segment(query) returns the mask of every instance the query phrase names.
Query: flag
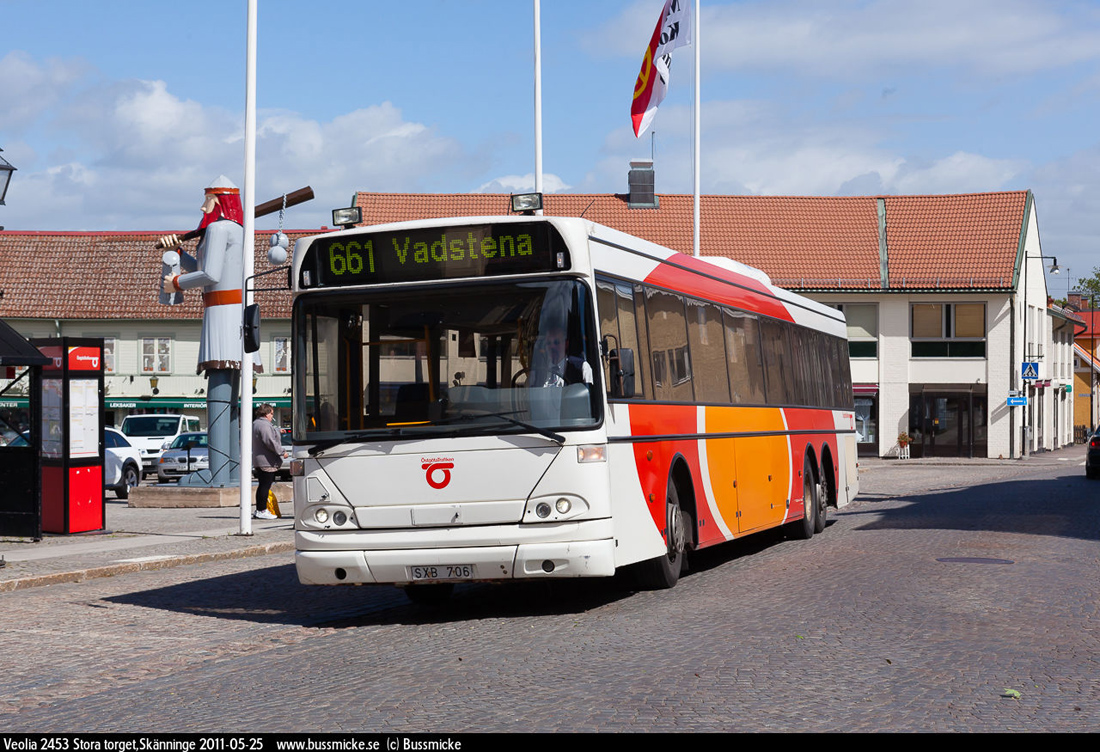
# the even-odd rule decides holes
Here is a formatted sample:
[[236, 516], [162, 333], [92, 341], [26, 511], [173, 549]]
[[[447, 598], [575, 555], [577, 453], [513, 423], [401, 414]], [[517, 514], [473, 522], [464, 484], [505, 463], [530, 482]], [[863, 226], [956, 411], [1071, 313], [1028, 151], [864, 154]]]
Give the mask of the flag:
[[631, 115], [635, 134], [638, 138], [648, 127], [665, 95], [668, 85], [671, 54], [674, 49], [691, 43], [691, 0], [665, 0], [662, 12], [645, 53], [639, 75], [634, 88]]

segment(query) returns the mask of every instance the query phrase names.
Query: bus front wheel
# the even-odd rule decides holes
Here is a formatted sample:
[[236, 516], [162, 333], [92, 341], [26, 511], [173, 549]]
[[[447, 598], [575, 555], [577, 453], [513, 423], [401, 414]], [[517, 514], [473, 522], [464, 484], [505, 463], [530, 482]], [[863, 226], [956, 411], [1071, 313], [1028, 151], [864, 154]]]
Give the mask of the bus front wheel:
[[676, 584], [683, 569], [686, 543], [686, 528], [684, 514], [679, 503], [678, 489], [670, 477], [666, 497], [666, 522], [665, 535], [667, 551], [664, 555], [640, 563], [637, 570], [638, 578], [644, 589], [668, 589]]

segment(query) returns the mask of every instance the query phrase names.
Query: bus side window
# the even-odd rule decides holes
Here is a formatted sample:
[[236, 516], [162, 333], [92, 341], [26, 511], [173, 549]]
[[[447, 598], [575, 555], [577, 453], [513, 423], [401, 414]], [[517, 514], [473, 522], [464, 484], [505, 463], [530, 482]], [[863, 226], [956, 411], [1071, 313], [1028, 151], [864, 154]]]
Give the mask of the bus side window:
[[677, 402], [691, 402], [694, 398], [691, 364], [687, 350], [687, 329], [684, 297], [679, 294], [648, 288], [646, 306], [649, 327], [650, 347], [653, 353], [655, 367], [664, 360], [667, 371], [658, 387], [655, 377], [655, 388], [654, 397], [662, 401]]
[[[612, 335], [613, 339], [609, 343], [609, 349], [629, 350], [633, 352], [634, 374], [634, 398], [646, 398], [649, 394], [649, 387], [643, 372], [649, 367], [644, 363], [648, 358], [648, 348], [643, 349], [639, 344], [639, 334], [644, 340], [645, 332], [644, 308], [642, 302], [643, 295], [637, 295], [629, 284], [602, 279], [597, 281], [597, 305], [602, 336]], [[605, 351], [602, 365], [604, 372], [604, 381], [609, 397], [611, 394], [611, 366]]]
[[[609, 335], [614, 338], [609, 347], [613, 348], [618, 347], [621, 340], [618, 321], [618, 309], [614, 283], [604, 280], [597, 280], [597, 309], [600, 322], [600, 334], [605, 337]], [[607, 352], [602, 352], [601, 363], [604, 374], [603, 380], [609, 395], [611, 394], [611, 378], [610, 363]]]
[[722, 313], [716, 305], [688, 298], [687, 302], [690, 349], [690, 359], [695, 385], [696, 399], [702, 402], [722, 404], [728, 404], [730, 400], [729, 381], [723, 334]]
[[723, 309], [726, 341], [726, 353], [733, 404], [765, 405], [764, 370], [761, 351], [759, 331], [759, 323], [755, 315], [748, 313]]

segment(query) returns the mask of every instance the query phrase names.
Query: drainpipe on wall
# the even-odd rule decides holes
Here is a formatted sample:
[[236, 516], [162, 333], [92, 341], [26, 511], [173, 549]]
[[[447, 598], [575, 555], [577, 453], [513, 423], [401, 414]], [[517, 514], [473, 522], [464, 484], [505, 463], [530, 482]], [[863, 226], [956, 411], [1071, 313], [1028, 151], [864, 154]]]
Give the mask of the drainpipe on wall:
[[886, 229], [886, 207], [884, 198], [877, 198], [876, 202], [878, 226], [878, 231], [880, 270], [880, 287], [884, 289], [889, 288], [888, 253]]

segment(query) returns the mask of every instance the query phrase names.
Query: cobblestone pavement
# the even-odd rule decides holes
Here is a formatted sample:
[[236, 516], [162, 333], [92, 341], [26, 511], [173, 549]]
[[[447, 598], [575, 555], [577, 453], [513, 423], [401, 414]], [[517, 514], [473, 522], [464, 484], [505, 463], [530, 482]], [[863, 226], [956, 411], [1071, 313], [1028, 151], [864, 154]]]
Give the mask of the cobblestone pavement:
[[223, 560], [0, 593], [5, 628], [0, 635], [0, 727], [13, 731], [452, 731], [1100, 731], [1100, 502], [1100, 483], [1084, 480], [1080, 447], [1016, 462], [864, 462], [861, 498], [830, 518], [828, 530], [806, 542], [769, 533], [697, 554], [691, 572], [670, 592], [634, 592], [624, 580], [461, 588], [446, 611], [413, 607], [393, 588], [309, 588], [298, 585], [287, 553]]

